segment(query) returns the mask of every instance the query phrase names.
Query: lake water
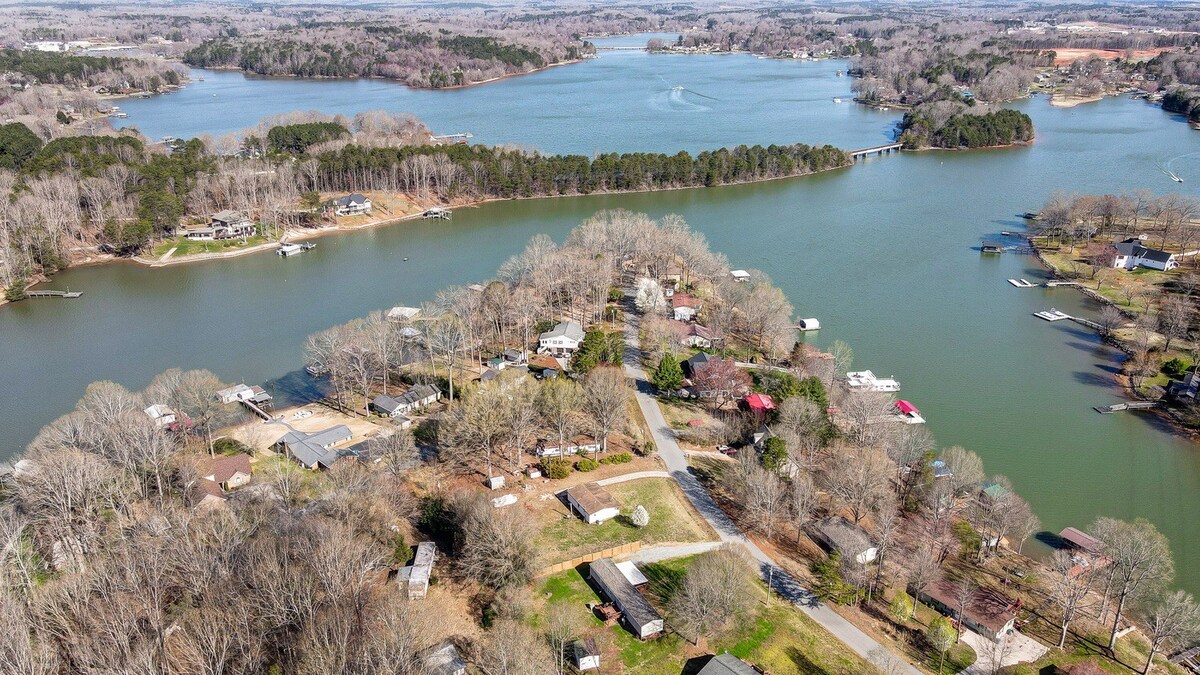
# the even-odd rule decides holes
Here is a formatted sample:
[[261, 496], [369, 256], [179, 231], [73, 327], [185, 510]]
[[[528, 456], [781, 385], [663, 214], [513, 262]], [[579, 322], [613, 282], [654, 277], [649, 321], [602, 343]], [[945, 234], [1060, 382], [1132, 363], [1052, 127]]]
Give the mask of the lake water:
[[[1004, 281], [1010, 277], [1045, 278], [1033, 259], [1016, 255], [982, 257], [976, 249], [981, 240], [1024, 225], [1014, 214], [1038, 208], [1052, 191], [1093, 192], [1176, 189], [1154, 164], [1177, 158], [1171, 167], [1186, 178], [1200, 177], [1200, 138], [1180, 120], [1143, 103], [1119, 98], [1064, 111], [1037, 99], [1017, 104], [1034, 118], [1039, 137], [1030, 148], [962, 153], [895, 154], [817, 176], [752, 185], [645, 194], [502, 202], [456, 212], [453, 221], [416, 222], [320, 239], [317, 249], [286, 261], [271, 253], [153, 270], [126, 263], [68, 271], [51, 285], [85, 291], [81, 300], [23, 302], [0, 310], [0, 383], [0, 452], [13, 455], [47, 422], [70, 408], [90, 381], [110, 378], [137, 389], [167, 367], [207, 367], [227, 379], [266, 384], [283, 398], [303, 396], [311, 382], [299, 372], [305, 335], [371, 311], [426, 300], [440, 287], [485, 279], [536, 232], [559, 238], [596, 210], [620, 207], [660, 215], [679, 212], [737, 267], [763, 269], [789, 295], [799, 316], [820, 318], [823, 329], [809, 338], [822, 346], [843, 338], [855, 347], [855, 366], [898, 378], [942, 446], [961, 445], [981, 454], [988, 472], [1008, 475], [1051, 530], [1088, 525], [1097, 515], [1150, 518], [1172, 539], [1183, 588], [1200, 592], [1200, 544], [1194, 517], [1200, 510], [1200, 456], [1195, 445], [1172, 434], [1152, 417], [1129, 413], [1100, 417], [1090, 407], [1122, 399], [1110, 382], [1121, 357], [1078, 324], [1041, 322], [1030, 313], [1053, 306], [1072, 314], [1092, 315], [1098, 307], [1070, 289], [1015, 289]], [[473, 88], [446, 92], [413, 91], [382, 81], [326, 82], [251, 79], [219, 72], [173, 95], [124, 103], [130, 122], [153, 136], [226, 132], [274, 111], [311, 108], [346, 113], [379, 107], [415, 112], [438, 132], [473, 131], [477, 142], [524, 144], [552, 151], [704, 149], [743, 142], [828, 142], [852, 149], [886, 142], [899, 115], [831, 102], [834, 96], [848, 97], [850, 80], [834, 74], [843, 62], [801, 63], [740, 56], [660, 56], [634, 52], [603, 52], [599, 59]]]

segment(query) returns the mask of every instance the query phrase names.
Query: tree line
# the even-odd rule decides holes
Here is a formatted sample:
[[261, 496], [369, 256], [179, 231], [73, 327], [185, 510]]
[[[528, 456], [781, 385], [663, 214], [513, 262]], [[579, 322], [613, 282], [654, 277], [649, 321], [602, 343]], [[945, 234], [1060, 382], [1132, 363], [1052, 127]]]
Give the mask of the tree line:
[[968, 106], [957, 106], [949, 115], [945, 115], [945, 109], [936, 104], [924, 104], [906, 113], [901, 123], [902, 132], [900, 138], [906, 148], [917, 149], [925, 147], [945, 148], [950, 149], [996, 147], [1031, 142], [1034, 136], [1032, 119], [1025, 113], [1010, 109], [982, 112], [977, 112]]

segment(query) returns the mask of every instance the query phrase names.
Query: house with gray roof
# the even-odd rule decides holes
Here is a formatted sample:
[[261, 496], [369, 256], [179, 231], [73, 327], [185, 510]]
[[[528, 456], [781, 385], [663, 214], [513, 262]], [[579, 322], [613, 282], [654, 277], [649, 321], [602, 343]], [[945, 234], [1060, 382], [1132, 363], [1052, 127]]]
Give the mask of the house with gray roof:
[[558, 323], [554, 328], [539, 335], [539, 353], [547, 354], [557, 357], [570, 357], [580, 346], [586, 333], [583, 328], [577, 321], [569, 320]]
[[336, 215], [341, 216], [348, 216], [366, 214], [370, 214], [372, 207], [372, 203], [370, 199], [363, 195], [358, 193], [355, 193], [334, 199], [333, 204]]
[[204, 241], [211, 240], [224, 240], [252, 236], [255, 232], [255, 226], [245, 215], [238, 211], [230, 210], [224, 210], [212, 215], [208, 226], [188, 229], [185, 235], [187, 239]]
[[291, 458], [307, 468], [314, 470], [331, 468], [341, 456], [334, 446], [352, 438], [352, 433], [347, 425], [339, 425], [314, 433], [292, 430], [276, 441], [276, 445]]
[[730, 654], [726, 652], [710, 659], [697, 675], [763, 675], [761, 671]]
[[396, 404], [395, 410], [399, 414], [406, 414], [426, 407], [438, 401], [442, 396], [441, 390], [429, 384], [422, 384], [413, 387], [402, 395], [393, 398]]
[[814, 521], [807, 528], [807, 532], [811, 538], [829, 553], [836, 551], [846, 558], [861, 564], [871, 563], [877, 556], [877, 548], [863, 529], [841, 516], [832, 516]]
[[622, 613], [621, 622], [636, 636], [643, 640], [656, 635], [664, 631], [664, 621], [657, 611], [631, 583], [610, 558], [601, 558], [589, 564], [588, 578]]
[[1174, 254], [1159, 250], [1149, 248], [1142, 245], [1140, 238], [1131, 238], [1113, 245], [1116, 251], [1112, 266], [1116, 268], [1131, 270], [1141, 266], [1162, 271], [1166, 271], [1176, 268], [1179, 264]]

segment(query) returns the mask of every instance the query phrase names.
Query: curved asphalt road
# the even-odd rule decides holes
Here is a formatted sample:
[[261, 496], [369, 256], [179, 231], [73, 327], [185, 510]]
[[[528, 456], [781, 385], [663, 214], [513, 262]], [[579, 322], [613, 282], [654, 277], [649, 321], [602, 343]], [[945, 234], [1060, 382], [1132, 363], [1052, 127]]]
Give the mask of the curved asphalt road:
[[[739, 527], [723, 512], [699, 482], [688, 470], [687, 460], [653, 395], [653, 388], [640, 364], [643, 356], [638, 345], [638, 316], [632, 305], [633, 292], [626, 288], [625, 329], [626, 347], [624, 357], [626, 374], [634, 380], [638, 405], [649, 427], [656, 448], [670, 475], [678, 484], [691, 503], [717, 533], [722, 542], [742, 545], [759, 565], [760, 575], [768, 581], [779, 597], [789, 600], [862, 657], [869, 660], [873, 652], [886, 651], [884, 647], [821, 602], [807, 589], [785, 571], [741, 531]], [[907, 663], [905, 668], [895, 671], [909, 675], [920, 675], [920, 671]]]

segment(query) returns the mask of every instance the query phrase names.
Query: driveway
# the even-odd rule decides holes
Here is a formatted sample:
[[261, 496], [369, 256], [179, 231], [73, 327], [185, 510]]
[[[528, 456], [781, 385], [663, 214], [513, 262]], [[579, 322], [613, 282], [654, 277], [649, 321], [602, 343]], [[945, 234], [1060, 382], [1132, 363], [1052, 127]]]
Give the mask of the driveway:
[[[631, 306], [626, 308], [626, 347], [624, 357], [626, 374], [635, 382], [637, 402], [650, 430], [653, 442], [669, 473], [696, 509], [707, 521], [723, 542], [742, 545], [757, 563], [762, 578], [768, 581], [777, 595], [792, 602], [863, 658], [870, 660], [872, 652], [884, 649], [881, 645], [817, 599], [811, 592], [786, 572], [741, 531], [739, 527], [721, 510], [706, 490], [688, 470], [688, 462], [653, 395], [653, 388], [640, 364], [642, 355], [638, 343], [638, 315]], [[920, 671], [910, 665], [897, 672], [919, 675]], [[627, 300], [632, 297], [632, 292], [626, 289]]]
[[969, 630], [964, 630], [961, 640], [975, 650], [977, 658], [975, 663], [961, 672], [967, 675], [992, 675], [1001, 668], [1020, 663], [1036, 661], [1049, 651], [1047, 647], [1027, 636], [1015, 632], [1005, 636], [999, 644], [995, 643], [981, 635]]

